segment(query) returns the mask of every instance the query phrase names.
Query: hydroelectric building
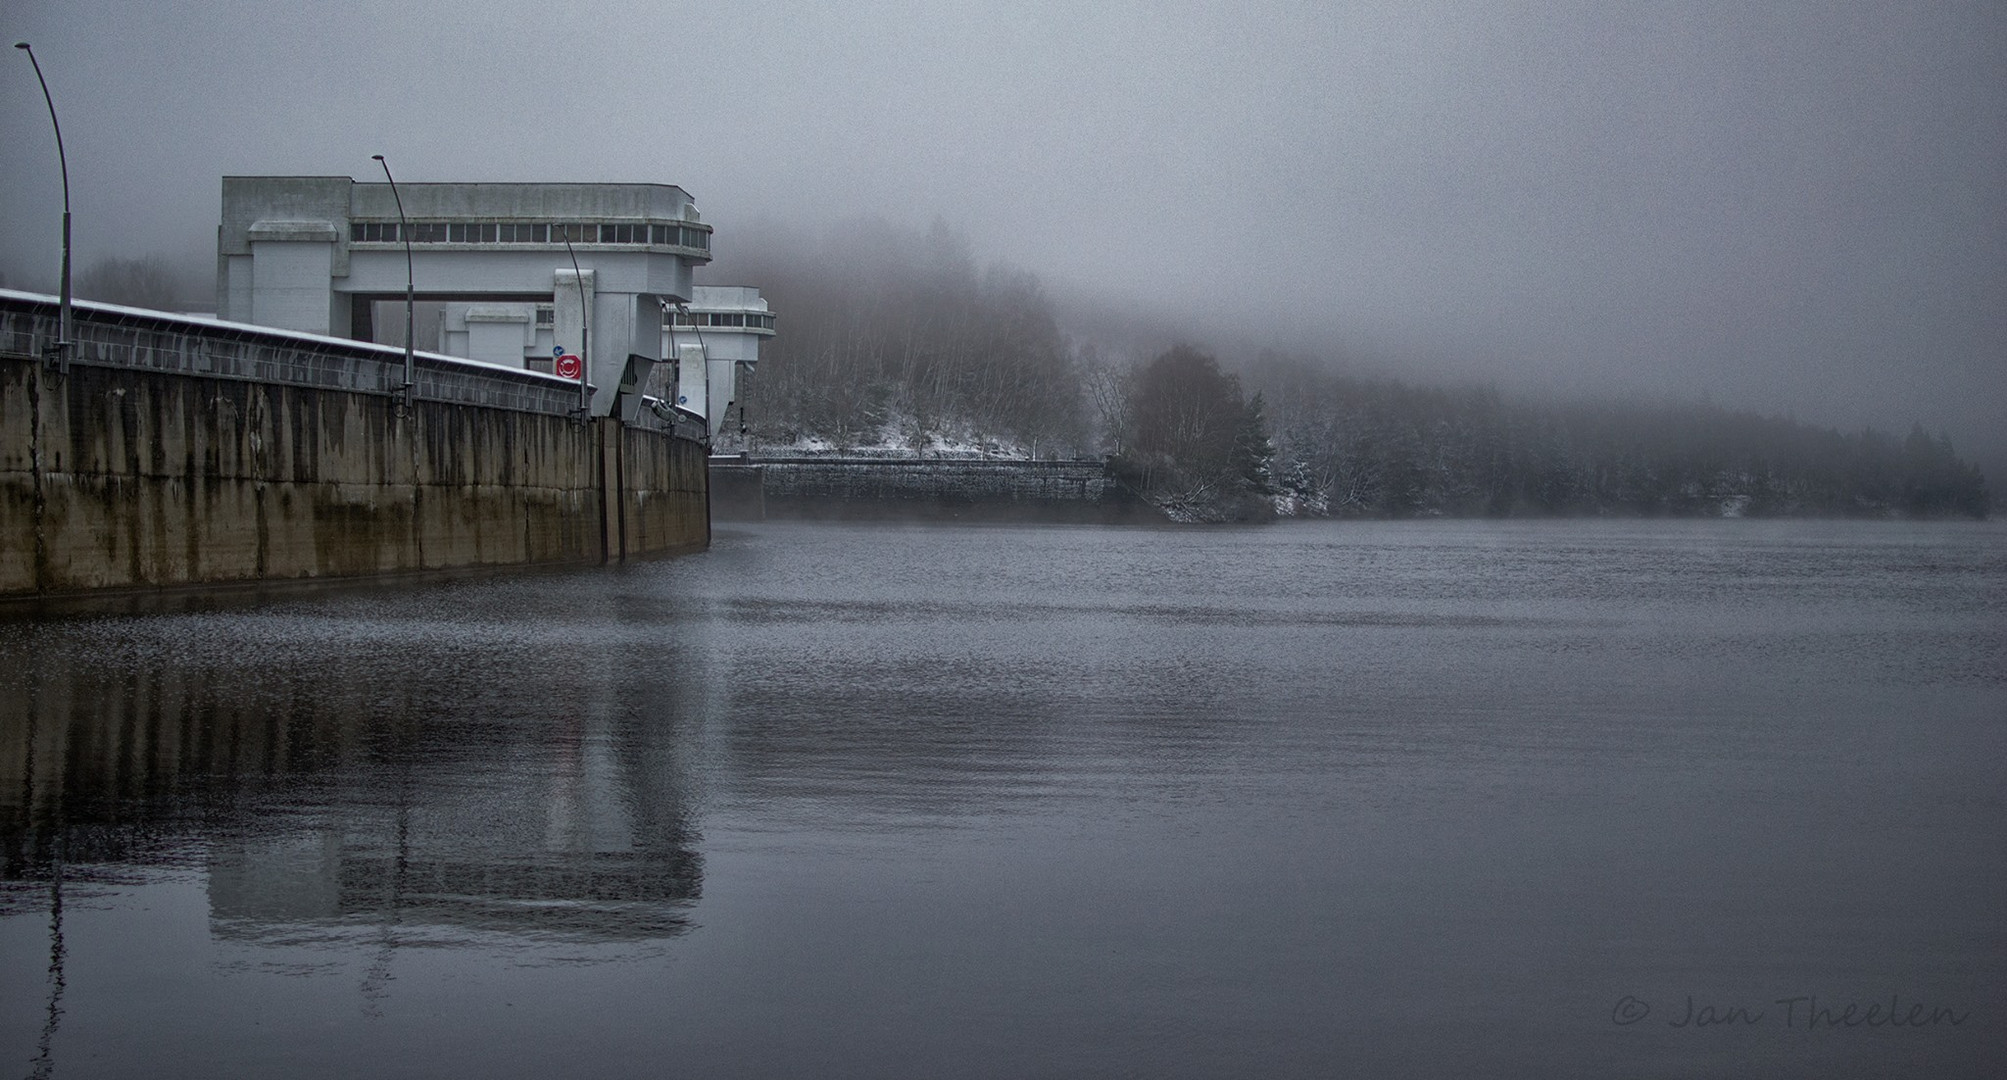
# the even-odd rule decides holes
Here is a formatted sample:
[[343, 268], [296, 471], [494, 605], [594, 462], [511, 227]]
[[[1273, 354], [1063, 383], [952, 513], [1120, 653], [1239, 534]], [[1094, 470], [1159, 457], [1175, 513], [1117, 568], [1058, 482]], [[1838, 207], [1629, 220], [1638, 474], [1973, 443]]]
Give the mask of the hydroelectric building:
[[709, 448], [732, 408], [739, 369], [754, 364], [774, 318], [754, 289], [698, 289], [692, 273], [710, 259], [712, 236], [686, 191], [663, 184], [372, 183], [324, 177], [223, 177], [217, 252], [218, 319], [0, 289], [0, 607], [171, 588], [458, 571], [487, 566], [604, 562], [705, 547], [710, 537]]
[[[759, 340], [773, 334], [773, 317], [755, 289], [694, 286], [693, 270], [710, 261], [712, 232], [685, 191], [665, 184], [492, 183], [373, 183], [345, 177], [223, 177], [218, 247], [218, 315], [224, 320], [372, 341], [386, 312], [401, 322], [408, 286], [417, 301], [444, 304], [429, 351], [510, 367], [559, 374], [558, 357], [579, 357], [594, 416], [633, 415], [643, 407], [669, 408], [711, 436], [736, 398], [737, 368], [757, 363]], [[686, 328], [702, 334], [672, 331], [679, 313]]]

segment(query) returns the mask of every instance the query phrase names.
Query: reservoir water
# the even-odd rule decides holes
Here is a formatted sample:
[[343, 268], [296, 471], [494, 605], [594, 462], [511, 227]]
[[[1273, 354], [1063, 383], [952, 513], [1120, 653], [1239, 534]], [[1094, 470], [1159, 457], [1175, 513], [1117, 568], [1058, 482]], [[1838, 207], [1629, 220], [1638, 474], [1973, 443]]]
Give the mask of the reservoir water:
[[1599, 522], [1316, 523], [1242, 529], [767, 524], [721, 528], [709, 553], [624, 567], [206, 602], [180, 611], [0, 621], [0, 1056], [20, 1076], [1970, 1077], [2007, 1075], [2007, 529], [1998, 524]]

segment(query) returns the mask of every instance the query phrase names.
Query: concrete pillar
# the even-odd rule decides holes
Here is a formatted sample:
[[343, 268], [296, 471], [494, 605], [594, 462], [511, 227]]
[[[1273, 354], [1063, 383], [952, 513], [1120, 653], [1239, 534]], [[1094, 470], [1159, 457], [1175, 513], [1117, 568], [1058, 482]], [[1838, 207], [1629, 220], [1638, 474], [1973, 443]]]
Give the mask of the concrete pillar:
[[714, 441], [729, 425], [737, 423], [728, 415], [736, 397], [736, 384], [737, 362], [727, 358], [714, 358], [707, 356], [705, 361], [708, 396], [707, 412], [708, 430]]
[[712, 430], [709, 425], [707, 381], [708, 375], [705, 351], [701, 346], [686, 345], [679, 349], [675, 405], [678, 411], [705, 422], [707, 432]]
[[248, 321], [261, 325], [327, 335], [334, 331], [334, 297], [331, 280], [336, 229], [326, 222], [259, 222], [249, 229], [252, 258]]
[[466, 311], [464, 317], [468, 337], [466, 355], [473, 359], [516, 367], [524, 366], [526, 340], [533, 311], [521, 305], [472, 305]]
[[589, 326], [585, 312], [596, 309], [596, 275], [592, 269], [582, 270], [582, 278], [568, 266], [555, 271], [553, 298], [553, 321], [554, 343], [568, 353], [580, 355], [585, 362], [588, 380], [596, 377], [594, 358], [605, 353], [597, 318]]
[[251, 322], [252, 272], [252, 255], [246, 254], [218, 257], [218, 317], [226, 321]]
[[625, 535], [625, 481], [622, 455], [623, 441], [623, 426], [617, 417], [597, 417], [591, 421], [595, 434], [594, 444], [598, 458], [595, 472], [601, 500], [602, 562], [624, 561], [626, 554]]
[[658, 362], [661, 358], [661, 308], [659, 298], [649, 294], [606, 291], [597, 291], [594, 300], [595, 320], [592, 327], [592, 354], [588, 367], [595, 390], [592, 404], [594, 416], [610, 415], [631, 355], [638, 355]]

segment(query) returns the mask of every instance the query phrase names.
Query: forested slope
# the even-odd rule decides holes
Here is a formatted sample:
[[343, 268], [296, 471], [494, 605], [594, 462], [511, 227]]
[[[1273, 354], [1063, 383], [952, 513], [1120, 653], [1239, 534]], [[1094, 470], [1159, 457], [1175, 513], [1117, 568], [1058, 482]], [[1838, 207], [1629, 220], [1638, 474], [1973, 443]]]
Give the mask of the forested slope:
[[1958, 458], [1947, 440], [1916, 428], [1904, 439], [1869, 430], [1853, 434], [1708, 405], [1558, 404], [1513, 401], [1490, 389], [1445, 389], [1334, 374], [1313, 364], [1268, 357], [1254, 364], [1249, 381], [1266, 394], [1284, 491], [1311, 512], [1370, 516], [1445, 515], [1697, 515], [1986, 516], [1989, 498], [1980, 470]]
[[1126, 479], [1176, 516], [1197, 520], [1247, 520], [1271, 513], [1344, 516], [1695, 515], [1986, 516], [1990, 500], [1980, 471], [1919, 425], [1904, 438], [1872, 431], [1851, 433], [1702, 404], [1560, 403], [1514, 398], [1491, 388], [1429, 386], [1344, 373], [1323, 361], [1265, 355], [1237, 367], [1192, 347], [1129, 356], [1130, 343], [1084, 341], [1068, 334], [1034, 276], [1006, 266], [980, 270], [966, 243], [941, 223], [923, 233], [867, 219], [840, 226], [808, 244], [755, 230], [745, 253], [721, 268], [733, 280], [757, 282], [780, 317], [780, 330], [745, 393], [755, 446], [767, 450], [1022, 456], [1109, 456]]
[[1092, 453], [1080, 378], [1050, 304], [1031, 274], [1000, 265], [980, 272], [964, 241], [940, 224], [923, 234], [864, 219], [831, 231], [816, 244], [791, 248], [757, 241], [748, 255], [728, 267], [735, 279], [757, 283], [780, 319], [780, 334], [763, 348], [763, 362], [747, 389], [755, 440], [764, 446], [845, 451], [967, 452], [1063, 454]]

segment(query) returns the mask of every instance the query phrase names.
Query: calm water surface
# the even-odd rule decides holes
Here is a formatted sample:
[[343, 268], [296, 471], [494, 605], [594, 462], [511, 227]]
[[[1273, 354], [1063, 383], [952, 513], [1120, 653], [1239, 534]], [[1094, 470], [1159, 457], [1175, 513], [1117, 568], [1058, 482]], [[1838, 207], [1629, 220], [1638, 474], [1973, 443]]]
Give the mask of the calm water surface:
[[0, 1053], [19, 1076], [1141, 1076], [1946, 1077], [2007, 1075], [2007, 528], [1991, 525], [1436, 522], [1199, 530], [762, 525], [722, 530], [706, 555], [616, 569], [362, 590], [181, 613], [0, 622]]

